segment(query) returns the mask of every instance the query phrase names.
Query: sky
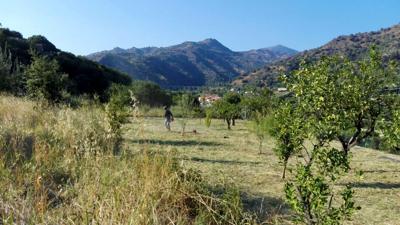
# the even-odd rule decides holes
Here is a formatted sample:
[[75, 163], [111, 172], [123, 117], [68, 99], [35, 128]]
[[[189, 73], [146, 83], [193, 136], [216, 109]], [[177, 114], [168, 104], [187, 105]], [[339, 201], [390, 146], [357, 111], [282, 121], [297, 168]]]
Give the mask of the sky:
[[281, 44], [297, 50], [304, 50], [319, 47], [337, 36], [361, 32], [373, 31], [400, 23], [400, 0], [0, 0], [0, 22], [3, 26], [20, 32], [26, 37], [39, 34], [45, 36], [60, 49], [80, 55], [85, 55], [95, 52], [119, 47], [123, 48], [156, 46], [160, 47], [178, 44], [185, 41], [198, 41], [208, 38], [214, 38], [232, 50], [239, 51], [266, 47]]

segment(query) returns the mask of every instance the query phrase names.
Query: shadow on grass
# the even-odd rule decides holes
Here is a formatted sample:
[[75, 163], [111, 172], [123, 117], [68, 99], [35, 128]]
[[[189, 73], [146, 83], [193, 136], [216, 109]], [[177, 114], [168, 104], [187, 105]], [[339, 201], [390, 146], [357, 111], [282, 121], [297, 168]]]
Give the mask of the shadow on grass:
[[375, 170], [362, 170], [363, 173], [400, 173], [400, 170], [389, 170], [381, 169], [377, 169]]
[[389, 183], [375, 182], [367, 183], [359, 182], [355, 182], [353, 183], [341, 184], [344, 185], [348, 185], [354, 188], [367, 188], [384, 189], [395, 189], [400, 188], [400, 183]]
[[400, 163], [400, 160], [398, 159], [393, 158], [386, 156], [382, 156], [380, 157], [379, 158], [379, 159], [383, 159], [391, 161], [391, 162]]
[[[241, 200], [243, 207], [244, 211], [252, 215], [255, 215], [258, 223], [263, 224], [277, 224], [272, 221], [288, 221], [292, 215], [289, 206], [285, 203], [283, 199], [270, 196], [266, 196], [261, 194], [257, 194], [239, 191]], [[226, 187], [220, 186], [215, 186], [213, 187], [208, 187], [210, 192], [217, 196], [222, 197], [230, 188], [226, 189]]]
[[259, 223], [266, 222], [271, 222], [278, 218], [289, 218], [291, 215], [289, 206], [285, 203], [283, 199], [269, 196], [262, 196], [256, 195], [256, 196], [243, 193], [242, 196], [242, 200], [244, 209], [248, 212], [256, 215]]
[[180, 159], [193, 161], [200, 162], [216, 163], [229, 164], [254, 164], [254, 165], [258, 164], [262, 164], [263, 162], [246, 161], [230, 160], [225, 160], [217, 159], [219, 160], [213, 159], [208, 159], [196, 157], [191, 157], [193, 158], [182, 158]]
[[178, 146], [220, 146], [223, 144], [216, 142], [206, 141], [186, 140], [169, 140], [151, 139], [139, 139], [135, 140], [127, 140], [131, 143], [140, 144], [150, 144], [159, 145]]

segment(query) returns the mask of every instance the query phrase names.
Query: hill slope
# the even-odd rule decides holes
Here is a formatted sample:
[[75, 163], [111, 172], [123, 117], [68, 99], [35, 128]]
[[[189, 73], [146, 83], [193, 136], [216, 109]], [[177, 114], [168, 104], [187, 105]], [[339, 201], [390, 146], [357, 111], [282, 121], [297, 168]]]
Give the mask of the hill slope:
[[208, 39], [198, 42], [185, 42], [174, 46], [158, 48], [154, 47], [142, 48], [133, 48], [127, 49], [115, 48], [111, 50], [90, 54], [87, 58], [127, 73], [136, 79], [147, 80], [153, 81], [163, 86], [199, 86], [226, 82], [243, 73], [247, 72], [271, 62], [288, 57], [296, 53], [296, 51], [283, 46], [277, 46], [269, 48], [239, 52], [235, 52], [226, 47], [214, 39]]
[[78, 57], [70, 53], [59, 50], [49, 41], [45, 37], [37, 35], [26, 39], [18, 32], [4, 28], [0, 28], [0, 45], [1, 49], [5, 49], [5, 48], [11, 52], [12, 57], [25, 66], [31, 64], [31, 49], [38, 53], [40, 55], [44, 55], [57, 60], [60, 66], [61, 72], [68, 74], [70, 84], [69, 91], [75, 94], [95, 94], [102, 95], [112, 82], [121, 83], [130, 83], [131, 79], [126, 75], [91, 61], [83, 57]]
[[299, 63], [303, 60], [309, 61], [313, 61], [317, 60], [323, 56], [328, 56], [337, 54], [346, 56], [353, 60], [360, 59], [367, 55], [370, 47], [374, 45], [383, 53], [385, 57], [393, 59], [400, 60], [400, 24], [379, 31], [360, 33], [337, 37], [325, 45], [318, 48], [307, 51], [305, 51], [293, 56], [265, 66], [257, 70], [247, 74], [243, 74], [232, 83], [236, 85], [242, 85], [248, 83], [255, 84], [261, 86], [277, 86], [278, 84], [277, 78], [281, 72], [287, 73], [298, 68]]

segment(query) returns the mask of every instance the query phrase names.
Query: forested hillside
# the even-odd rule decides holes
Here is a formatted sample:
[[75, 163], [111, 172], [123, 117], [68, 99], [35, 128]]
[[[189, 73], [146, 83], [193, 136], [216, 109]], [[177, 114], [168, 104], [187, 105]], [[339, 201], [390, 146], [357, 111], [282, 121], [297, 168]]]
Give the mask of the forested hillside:
[[[85, 94], [91, 95], [96, 94], [102, 96], [111, 84], [112, 83], [130, 84], [131, 78], [124, 74], [91, 61], [83, 57], [75, 56], [74, 54], [62, 51], [56, 48], [57, 47], [44, 37], [39, 35], [30, 37], [26, 39], [19, 32], [4, 28], [0, 28], [0, 46], [4, 64], [8, 60], [11, 65], [9, 69], [4, 73], [13, 73], [18, 69], [22, 73], [24, 69], [31, 64], [34, 55], [41, 57], [45, 57], [48, 61], [55, 60], [59, 66], [60, 73], [67, 75], [67, 82], [65, 82], [65, 87], [69, 93], [76, 95]], [[10, 85], [10, 80], [6, 82]], [[20, 79], [24, 79], [23, 75]], [[7, 76], [2, 76], [3, 78]]]
[[296, 55], [279, 61], [274, 63], [265, 65], [264, 67], [250, 73], [244, 74], [234, 81], [233, 84], [237, 85], [241, 85], [249, 83], [258, 85], [259, 86], [278, 86], [278, 76], [282, 73], [289, 73], [289, 72], [299, 68], [299, 65], [303, 60], [308, 61], [316, 61], [325, 56], [340, 55], [348, 57], [351, 60], [356, 60], [361, 59], [368, 55], [368, 52], [371, 46], [376, 46], [379, 51], [383, 53], [384, 57], [388, 59], [400, 60], [400, 25], [396, 25], [389, 28], [382, 29], [378, 31], [339, 36], [328, 43], [320, 47], [302, 52]]

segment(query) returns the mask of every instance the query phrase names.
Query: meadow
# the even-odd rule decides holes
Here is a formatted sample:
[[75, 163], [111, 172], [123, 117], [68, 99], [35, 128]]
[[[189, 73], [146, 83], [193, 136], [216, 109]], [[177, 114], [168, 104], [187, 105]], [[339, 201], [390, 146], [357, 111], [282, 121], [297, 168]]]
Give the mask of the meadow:
[[[257, 137], [249, 131], [249, 122], [240, 120], [229, 131], [222, 120], [212, 120], [210, 128], [205, 127], [204, 119], [190, 119], [176, 118], [169, 133], [163, 126], [163, 119], [159, 117], [148, 117], [143, 113], [134, 114], [122, 128], [122, 142], [116, 153], [115, 146], [119, 141], [111, 130], [109, 119], [103, 105], [93, 102], [87, 102], [77, 109], [61, 106], [48, 106], [21, 98], [0, 96], [1, 147], [0, 158], [0, 218], [3, 224], [290, 224], [291, 211], [284, 201], [283, 191], [282, 166], [274, 152], [274, 140], [268, 137], [263, 144], [262, 154], [259, 153]], [[339, 185], [351, 185], [356, 189], [355, 203], [362, 207], [346, 224], [398, 224], [400, 211], [400, 156], [355, 146], [351, 162], [351, 172], [340, 181]], [[187, 121], [186, 132], [182, 135], [179, 120]], [[290, 160], [289, 171], [294, 162], [298, 158]]]
[[[259, 222], [275, 224], [287, 223], [291, 215], [289, 207], [285, 204], [283, 193], [282, 166], [273, 150], [274, 142], [272, 138], [267, 138], [263, 146], [262, 154], [259, 154], [257, 137], [249, 131], [249, 122], [240, 120], [232, 130], [227, 130], [226, 123], [221, 120], [213, 120], [209, 128], [205, 127], [203, 119], [189, 119], [185, 135], [181, 135], [180, 131], [179, 118], [173, 124], [172, 132], [167, 132], [163, 126], [163, 118], [150, 117], [142, 120], [141, 129], [134, 124], [128, 124], [125, 128], [125, 138], [127, 146], [132, 150], [138, 150], [144, 145], [156, 151], [172, 150], [177, 152], [177, 156], [181, 165], [186, 168], [190, 168], [201, 171], [202, 175], [209, 181], [214, 184], [226, 183], [237, 187], [240, 191], [245, 210], [257, 215]], [[355, 147], [351, 162], [351, 172], [340, 181], [340, 186], [349, 184], [354, 187], [356, 195], [355, 200], [357, 205], [361, 206], [361, 210], [357, 211], [351, 221], [347, 221], [346, 224], [362, 225], [367, 224], [386, 224], [395, 225], [400, 223], [400, 156], [362, 147]], [[136, 130], [141, 130], [141, 136], [135, 134]]]

